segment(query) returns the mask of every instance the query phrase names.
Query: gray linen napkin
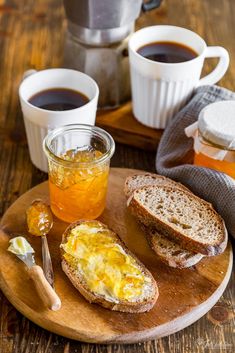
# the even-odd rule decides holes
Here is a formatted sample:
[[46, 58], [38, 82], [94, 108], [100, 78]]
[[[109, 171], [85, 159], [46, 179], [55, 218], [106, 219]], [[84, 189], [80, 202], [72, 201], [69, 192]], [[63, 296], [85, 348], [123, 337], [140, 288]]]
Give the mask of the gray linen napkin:
[[231, 235], [235, 238], [235, 180], [223, 173], [207, 168], [199, 167], [192, 165], [193, 161], [193, 139], [186, 137], [184, 129], [198, 119], [199, 112], [207, 105], [213, 102], [224, 100], [235, 100], [235, 93], [223, 88], [216, 86], [203, 86], [198, 88], [189, 103], [179, 112], [176, 115], [166, 128], [160, 142], [156, 158], [156, 168], [158, 173], [166, 176], [180, 182], [190, 188], [195, 194], [212, 203], [214, 207], [223, 218], [225, 220], [226, 226]]

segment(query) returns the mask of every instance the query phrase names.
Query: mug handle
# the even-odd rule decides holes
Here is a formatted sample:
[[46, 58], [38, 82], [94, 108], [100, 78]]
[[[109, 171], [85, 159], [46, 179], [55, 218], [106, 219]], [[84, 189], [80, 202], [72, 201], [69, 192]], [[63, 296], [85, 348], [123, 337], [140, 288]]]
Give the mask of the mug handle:
[[197, 86], [208, 85], [212, 85], [218, 82], [224, 75], [228, 68], [229, 64], [229, 56], [228, 52], [225, 48], [218, 46], [210, 46], [206, 48], [205, 57], [205, 58], [209, 58], [218, 57], [219, 61], [217, 65], [213, 71], [209, 74], [199, 80], [199, 82]]
[[27, 70], [23, 73], [22, 80], [23, 81], [28, 77], [37, 72], [38, 71], [34, 69], [30, 69], [28, 70]]

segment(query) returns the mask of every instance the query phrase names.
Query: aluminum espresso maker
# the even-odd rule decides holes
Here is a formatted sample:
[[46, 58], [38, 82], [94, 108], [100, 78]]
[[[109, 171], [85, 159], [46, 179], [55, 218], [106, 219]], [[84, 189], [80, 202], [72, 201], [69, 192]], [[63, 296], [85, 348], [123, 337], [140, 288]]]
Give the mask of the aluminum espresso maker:
[[130, 98], [130, 85], [128, 55], [127, 45], [130, 34], [134, 31], [135, 20], [139, 17], [141, 10], [144, 12], [159, 7], [162, 0], [150, 0], [146, 2], [142, 0], [64, 0], [64, 4], [67, 20], [67, 29], [64, 53], [64, 67], [71, 68], [84, 72], [94, 78], [98, 84], [100, 89], [99, 108], [113, 108], [118, 106]]

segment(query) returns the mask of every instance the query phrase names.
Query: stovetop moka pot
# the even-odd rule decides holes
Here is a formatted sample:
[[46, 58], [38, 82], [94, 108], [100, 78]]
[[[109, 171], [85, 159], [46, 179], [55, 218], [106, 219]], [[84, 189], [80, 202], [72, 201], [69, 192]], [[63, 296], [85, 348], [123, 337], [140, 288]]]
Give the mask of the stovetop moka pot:
[[68, 29], [66, 37], [65, 48], [64, 63], [66, 67], [72, 68], [86, 73], [95, 79], [99, 86], [100, 90], [99, 107], [104, 108], [116, 107], [130, 98], [130, 91], [129, 68], [127, 49], [128, 37], [134, 30], [134, 26], [135, 20], [139, 17], [141, 10], [146, 11], [151, 10], [159, 6], [162, 0], [154, 0], [142, 3], [144, 0], [64, 0], [64, 4], [68, 25]]

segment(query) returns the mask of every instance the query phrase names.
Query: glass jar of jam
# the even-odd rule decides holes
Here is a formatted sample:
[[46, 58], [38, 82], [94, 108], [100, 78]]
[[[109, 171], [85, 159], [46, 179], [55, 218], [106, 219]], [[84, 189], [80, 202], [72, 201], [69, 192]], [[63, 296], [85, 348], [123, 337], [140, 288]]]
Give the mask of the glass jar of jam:
[[86, 125], [75, 124], [58, 128], [49, 133], [44, 141], [44, 151], [48, 158], [49, 188], [51, 209], [56, 216], [60, 219], [67, 222], [73, 222], [80, 219], [95, 219], [104, 211], [107, 188], [110, 160], [114, 152], [115, 146], [113, 139], [106, 131], [97, 127]]
[[185, 129], [186, 136], [194, 138], [194, 165], [210, 168], [224, 173], [235, 179], [235, 101], [221, 101], [209, 105], [202, 110], [199, 115], [198, 121]]

